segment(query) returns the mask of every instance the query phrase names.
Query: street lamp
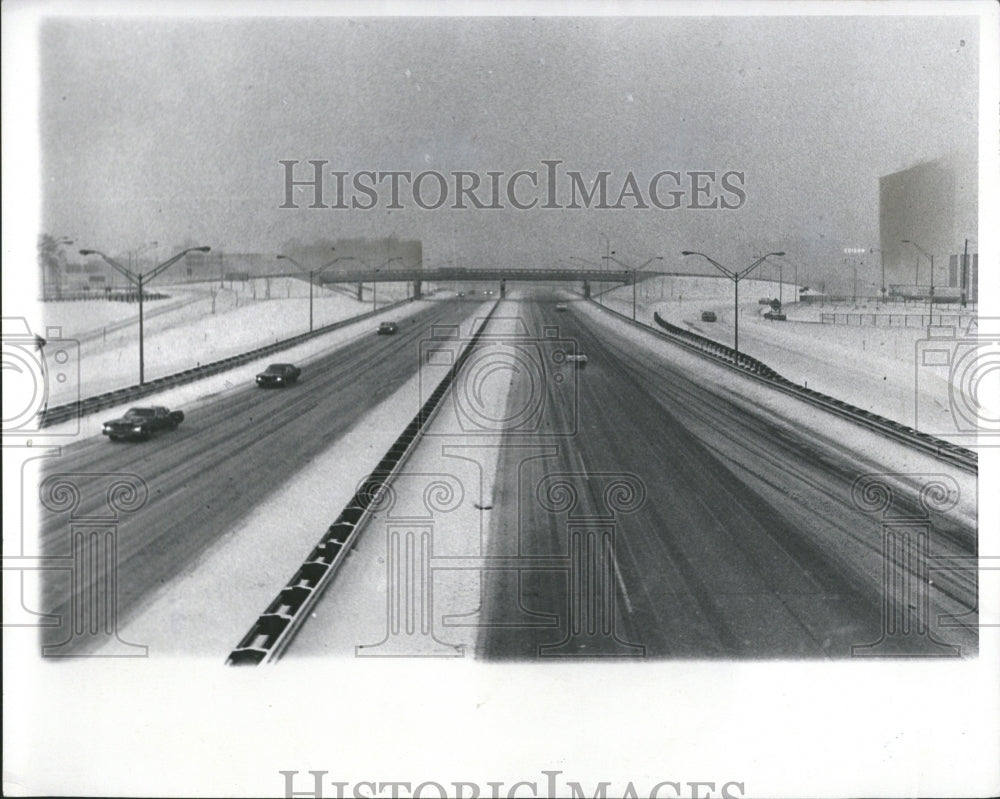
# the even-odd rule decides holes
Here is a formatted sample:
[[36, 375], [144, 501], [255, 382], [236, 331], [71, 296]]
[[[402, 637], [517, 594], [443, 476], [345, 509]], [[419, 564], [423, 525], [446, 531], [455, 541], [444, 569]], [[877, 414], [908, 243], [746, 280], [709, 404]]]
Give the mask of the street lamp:
[[640, 266], [636, 268], [632, 267], [616, 258], [609, 256], [611, 260], [626, 268], [631, 270], [632, 274], [633, 295], [632, 310], [632, 320], [636, 321], [637, 287], [637, 272], [643, 269], [655, 260], [663, 260], [663, 256], [654, 256], [650, 258]]
[[793, 279], [793, 284], [795, 288], [794, 293], [794, 302], [798, 303], [800, 299], [799, 295], [800, 293], [798, 278], [798, 263], [787, 258], [787, 256], [783, 256], [785, 260], [789, 262], [793, 267], [794, 272]]
[[[606, 254], [602, 258], [601, 268], [602, 272], [606, 269], [610, 269], [608, 262], [615, 253], [616, 252], [610, 249], [610, 239], [603, 231], [600, 235], [604, 238], [606, 245]], [[603, 289], [602, 292], [598, 295], [600, 303], [603, 307]]]
[[[293, 258], [284, 254], [279, 254], [275, 257], [279, 260], [288, 260], [302, 272], [308, 272], [309, 278], [309, 332], [313, 332], [313, 286], [315, 278], [327, 269], [342, 260], [354, 260], [353, 256], [339, 257], [332, 260], [317, 269], [309, 270]], [[332, 250], [337, 249], [333, 246]]]
[[704, 258], [720, 271], [732, 280], [734, 284], [734, 349], [738, 357], [739, 352], [738, 323], [739, 316], [738, 305], [738, 283], [770, 256], [784, 256], [785, 252], [771, 252], [760, 257], [747, 267], [740, 271], [730, 270], [707, 255], [696, 251], [682, 251], [683, 256], [698, 255]]
[[962, 258], [959, 281], [961, 289], [961, 307], [966, 309], [969, 290], [970, 278], [970, 269], [969, 256], [968, 252], [970, 239], [966, 236], [964, 244], [964, 251]]
[[929, 259], [930, 265], [930, 302], [933, 303], [934, 291], [934, 259], [933, 254], [930, 254], [914, 241], [910, 240], [902, 240], [902, 243], [908, 243], [912, 245], [922, 254]]
[[139, 385], [144, 385], [144, 314], [143, 310], [144, 294], [144, 282], [150, 281], [191, 252], [209, 252], [211, 248], [207, 246], [196, 246], [184, 250], [158, 265], [146, 273], [135, 273], [100, 251], [89, 249], [82, 249], [78, 251], [82, 256], [97, 255], [116, 270], [123, 274], [126, 278], [137, 286], [139, 307]]
[[869, 249], [869, 253], [872, 254], [878, 252], [880, 256], [881, 278], [881, 301], [884, 305], [886, 301], [886, 292], [887, 290], [885, 278], [885, 270], [884, 253], [882, 249], [873, 247]]

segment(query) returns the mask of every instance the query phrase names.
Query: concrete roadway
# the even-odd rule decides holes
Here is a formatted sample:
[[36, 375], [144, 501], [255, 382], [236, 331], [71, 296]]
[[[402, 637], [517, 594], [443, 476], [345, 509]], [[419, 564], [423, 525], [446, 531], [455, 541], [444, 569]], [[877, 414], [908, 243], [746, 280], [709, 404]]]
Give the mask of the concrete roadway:
[[[369, 334], [304, 364], [299, 383], [286, 389], [264, 390], [248, 385], [186, 410], [187, 417], [177, 431], [161, 433], [150, 441], [112, 444], [103, 435], [67, 447], [63, 456], [48, 463], [42, 478], [61, 473], [87, 473], [72, 480], [81, 495], [76, 516], [109, 514], [105, 495], [109, 473], [133, 473], [148, 486], [148, 503], [137, 513], [122, 512], [118, 531], [117, 607], [120, 621], [128, 618], [156, 588], [184, 570], [257, 504], [353, 426], [363, 413], [402, 386], [417, 372], [419, 340], [429, 335], [431, 323], [457, 324], [478, 307], [478, 303], [430, 300], [415, 315], [401, 322], [396, 336], [376, 336], [374, 320]], [[44, 629], [43, 644], [61, 644], [70, 637], [69, 616], [74, 595], [79, 609], [93, 607], [82, 600], [101, 578], [90, 576], [79, 585], [71, 586], [68, 572], [46, 571], [42, 586], [42, 611], [59, 615], [60, 625]], [[40, 522], [41, 553], [64, 558], [70, 554], [69, 512], [43, 509]], [[59, 654], [81, 654], [105, 642], [104, 636], [84, 634], [72, 638]], [[88, 611], [77, 620], [81, 630], [100, 629], [101, 620]], [[232, 630], [234, 640], [243, 632]]]
[[[594, 330], [573, 301], [566, 312], [556, 311], [554, 301], [524, 302], [521, 312], [533, 333], [551, 324], [590, 357], [575, 386], [548, 378], [542, 385], [546, 403], [537, 435], [507, 433], [506, 444], [558, 444], [554, 457], [531, 457], [513, 448], [502, 450], [489, 542], [491, 556], [549, 559], [536, 570], [485, 570], [478, 652], [484, 658], [534, 659], [549, 656], [634, 656], [684, 658], [850, 658], [852, 646], [878, 642], [882, 636], [883, 568], [881, 522], [851, 501], [853, 480], [877, 467], [822, 431], [797, 429], [740, 394], [719, 392], [671, 359], [671, 345], [664, 343], [662, 356], [650, 359], [626, 340]], [[878, 654], [976, 654], [975, 614], [965, 616], [966, 626], [941, 627], [939, 613], [963, 613], [975, 607], [975, 573], [937, 575], [930, 596], [930, 633], [886, 640]], [[932, 517], [931, 555], [970, 556], [976, 552], [976, 524], [948, 514]], [[534, 385], [523, 373], [510, 387], [508, 418], [530, 405]], [[569, 571], [571, 531], [579, 562], [591, 564], [581, 580]], [[897, 510], [913, 511], [916, 496], [903, 496]], [[646, 494], [640, 508], [632, 510], [634, 491]], [[612, 485], [620, 472], [630, 475], [616, 490]], [[569, 437], [539, 435], [571, 431]], [[903, 571], [913, 579], [915, 565]]]

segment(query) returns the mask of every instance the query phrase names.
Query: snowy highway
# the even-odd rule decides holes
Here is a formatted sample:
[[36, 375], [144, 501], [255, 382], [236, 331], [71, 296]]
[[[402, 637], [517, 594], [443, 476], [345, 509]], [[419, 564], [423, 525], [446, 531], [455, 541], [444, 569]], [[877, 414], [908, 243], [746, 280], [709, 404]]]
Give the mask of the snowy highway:
[[[498, 317], [526, 333], [521, 355], [546, 354], [546, 336], [554, 346], [588, 354], [587, 368], [571, 373], [556, 367], [541, 381], [527, 359], [515, 360], [486, 344], [454, 391], [455, 396], [397, 479], [396, 507], [369, 524], [360, 544], [291, 648], [290, 656], [326, 654], [445, 656], [469, 652], [486, 659], [540, 659], [563, 656], [682, 658], [834, 658], [890, 654], [969, 656], [977, 652], [975, 572], [967, 568], [935, 574], [925, 607], [909, 606], [898, 585], [918, 586], [925, 563], [887, 545], [885, 520], [923, 517], [920, 493], [944, 472], [955, 505], [927, 513], [928, 549], [922, 557], [969, 563], [976, 551], [976, 478], [775, 392], [684, 352], [589, 305], [554, 291], [547, 297], [501, 302]], [[892, 498], [885, 517], [857, 487], [874, 476]], [[428, 489], [448, 487], [449, 507], [427, 505]], [[906, 604], [907, 636], [891, 634], [900, 603]], [[457, 408], [478, 403], [480, 388], [502, 407]], [[499, 339], [515, 340], [509, 324]]]
[[[855, 489], [864, 476], [882, 475], [892, 496], [888, 513], [926, 520], [930, 532], [924, 558], [968, 559], [976, 554], [976, 479], [678, 348], [560, 289], [536, 288], [501, 301], [483, 343], [459, 378], [423, 441], [395, 480], [400, 506], [412, 506], [402, 537], [392, 514], [375, 514], [289, 654], [371, 654], [403, 613], [426, 634], [410, 633], [398, 654], [470, 654], [490, 659], [562, 656], [688, 658], [843, 658], [872, 644], [914, 648], [913, 655], [976, 653], [974, 572], [959, 569], [937, 576], [926, 603], [911, 614], [923, 632], [885, 642], [886, 614], [894, 579], [913, 580], [925, 563], [890, 563], [881, 517]], [[434, 324], [460, 325], [466, 339], [493, 301], [425, 300], [393, 336], [374, 336], [375, 320], [358, 323], [371, 334], [350, 336], [305, 362], [301, 383], [284, 391], [260, 391], [250, 384], [217, 390], [190, 409], [180, 429], [138, 445], [113, 445], [94, 435], [66, 448], [57, 472], [83, 475], [81, 508], [98, 508], [101, 473], [132, 473], [143, 479], [150, 498], [138, 514], [122, 519], [118, 539], [117, 621], [121, 639], [163, 651], [221, 657], [284, 583], [420, 403], [422, 350]], [[68, 635], [70, 609], [93, 585], [70, 586], [67, 575], [46, 580], [42, 607], [62, 618], [43, 638], [71, 649], [110, 646], [101, 636]], [[428, 510], [427, 474], [449, 483], [456, 505], [430, 512], [424, 566], [416, 565], [412, 521]], [[67, 556], [66, 515], [47, 511], [40, 524], [45, 555]], [[924, 513], [921, 477], [943, 475], [954, 496], [952, 505]], [[574, 368], [565, 355], [585, 352], [587, 367]], [[406, 592], [392, 582], [409, 573]]]
[[[374, 320], [359, 322], [359, 333], [348, 343], [301, 363], [303, 374], [297, 385], [281, 390], [260, 390], [251, 378], [185, 409], [187, 418], [176, 431], [164, 433], [147, 442], [112, 444], [98, 433], [66, 447], [61, 457], [46, 465], [42, 479], [68, 475], [80, 497], [73, 514], [94, 517], [107, 513], [105, 474], [135, 474], [145, 485], [149, 498], [137, 514], [123, 513], [117, 534], [117, 608], [119, 624], [127, 623], [155, 592], [169, 590], [172, 580], [192, 569], [204, 554], [238, 526], [243, 518], [348, 431], [369, 408], [390, 396], [417, 372], [417, 344], [433, 323], [459, 323], [480, 304], [427, 301], [422, 309], [402, 322], [396, 336], [376, 336]], [[70, 635], [70, 607], [90, 607], [79, 599], [94, 587], [92, 580], [71, 587], [68, 573], [52, 572], [43, 583], [42, 609], [60, 616], [61, 624], [45, 628], [44, 642], [54, 646], [71, 639], [70, 650], [102, 644], [102, 636]], [[58, 493], [40, 518], [40, 547], [44, 557], [66, 557], [71, 553], [66, 510]], [[208, 619], [214, 615], [214, 592], [196, 598]], [[299, 507], [282, 507], [283, 528], [294, 526]], [[84, 630], [98, 619], [76, 619]], [[219, 573], [216, 580], [227, 584], [233, 577]], [[160, 625], [167, 637], [173, 634], [173, 625]], [[333, 472], [327, 478], [334, 483], [340, 476]], [[227, 638], [237, 633], [224, 630]]]
[[[626, 339], [583, 302], [568, 303], [570, 313], [556, 313], [551, 301], [524, 305], [530, 326], [558, 325], [590, 358], [578, 384], [576, 434], [560, 444], [552, 458], [528, 457], [506, 448], [490, 538], [490, 555], [565, 556], [570, 545], [585, 546], [595, 533], [607, 543], [588, 573], [603, 593], [589, 599], [606, 607], [576, 608], [573, 600], [589, 598], [580, 586], [566, 584], [567, 571], [489, 571], [479, 648], [485, 657], [532, 657], [550, 655], [791, 658], [851, 656], [851, 649], [880, 640], [884, 566], [879, 520], [852, 495], [852, 485], [864, 474], [892, 471], [883, 460], [889, 448], [865, 436], [842, 436], [837, 422], [798, 415], [793, 402], [779, 409], [739, 387], [740, 376], [728, 376], [712, 364], [681, 358], [651, 337]], [[975, 584], [953, 579], [931, 598], [932, 635], [917, 642], [920, 655], [947, 649], [934, 640], [976, 651], [975, 628], [938, 626], [940, 613], [960, 613], [975, 606]], [[972, 556], [976, 550], [975, 504], [963, 508], [974, 516], [935, 514], [932, 556]], [[490, 623], [519, 608], [536, 618], [561, 618], [558, 630], [536, 625], [497, 626]], [[616, 476], [639, 483], [645, 502], [610, 492]], [[895, 512], [914, 512], [917, 502], [914, 485], [898, 486]], [[574, 614], [591, 625], [605, 623], [611, 635], [572, 632]], [[566, 497], [546, 496], [552, 473], [560, 473]], [[941, 472], [939, 464], [910, 462], [910, 471]], [[529, 388], [521, 383], [509, 401], [516, 406]], [[975, 480], [958, 478], [974, 496]]]

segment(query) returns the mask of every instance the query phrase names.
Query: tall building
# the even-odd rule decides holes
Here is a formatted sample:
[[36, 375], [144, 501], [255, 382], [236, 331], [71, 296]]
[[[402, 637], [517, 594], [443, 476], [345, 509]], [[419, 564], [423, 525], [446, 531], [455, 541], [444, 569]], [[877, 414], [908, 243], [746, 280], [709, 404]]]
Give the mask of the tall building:
[[[933, 285], [935, 297], [958, 296], [964, 291], [970, 300], [975, 301], [974, 287], [978, 289], [978, 258], [976, 254], [978, 181], [976, 159], [955, 154], [924, 162], [880, 178], [880, 246], [887, 282], [894, 293], [912, 296], [929, 296]], [[971, 240], [967, 268], [962, 268], [966, 238]]]

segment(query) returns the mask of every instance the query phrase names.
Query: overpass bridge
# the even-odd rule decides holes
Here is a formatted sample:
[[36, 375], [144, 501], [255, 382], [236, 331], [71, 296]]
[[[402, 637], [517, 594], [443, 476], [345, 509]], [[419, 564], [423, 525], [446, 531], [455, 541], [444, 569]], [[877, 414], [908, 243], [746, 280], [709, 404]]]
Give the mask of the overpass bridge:
[[[442, 268], [425, 268], [413, 267], [387, 269], [383, 268], [328, 271], [318, 270], [272, 273], [260, 275], [245, 271], [227, 271], [220, 278], [225, 281], [243, 281], [260, 277], [291, 278], [310, 281], [319, 286], [350, 284], [357, 285], [358, 299], [361, 299], [361, 285], [367, 283], [409, 282], [413, 284], [414, 297], [420, 297], [422, 284], [428, 282], [499, 282], [501, 295], [505, 293], [506, 281], [561, 282], [582, 283], [585, 295], [589, 297], [591, 282], [631, 284], [633, 270], [569, 269], [499, 269], [495, 268], [473, 269], [456, 267]], [[639, 275], [643, 279], [657, 273], [644, 271]], [[216, 278], [207, 278], [188, 282], [212, 282]]]
[[[371, 269], [316, 273], [313, 278], [319, 285], [348, 283], [359, 285], [359, 298], [361, 284], [376, 282], [412, 282], [415, 297], [420, 297], [423, 282], [459, 282], [463, 281], [490, 282], [499, 282], [501, 297], [505, 294], [506, 281], [563, 282], [582, 283], [585, 295], [589, 296], [591, 282], [629, 284], [632, 279], [632, 270], [566, 269], [472, 269], [453, 267], [449, 268]], [[309, 274], [299, 274], [298, 277], [309, 278]]]

